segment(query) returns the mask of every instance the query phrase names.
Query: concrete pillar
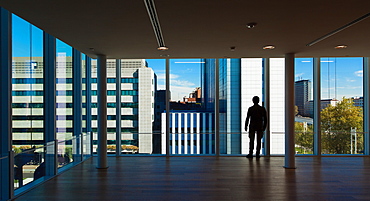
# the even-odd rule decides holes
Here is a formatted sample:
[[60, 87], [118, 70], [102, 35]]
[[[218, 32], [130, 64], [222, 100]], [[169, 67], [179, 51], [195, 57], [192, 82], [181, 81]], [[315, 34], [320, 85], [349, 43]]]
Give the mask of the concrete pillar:
[[295, 130], [294, 126], [295, 116], [294, 110], [295, 104], [295, 99], [294, 101], [295, 94], [294, 79], [295, 77], [294, 72], [295, 68], [294, 67], [294, 62], [295, 56], [292, 52], [285, 55], [285, 164], [284, 168], [295, 168], [295, 142], [294, 144]]
[[98, 116], [98, 144], [97, 155], [98, 153], [97, 162], [97, 169], [104, 169], [108, 168], [107, 161], [107, 73], [106, 60], [107, 60], [105, 55], [98, 55], [97, 64], [97, 88], [98, 94], [97, 92]]

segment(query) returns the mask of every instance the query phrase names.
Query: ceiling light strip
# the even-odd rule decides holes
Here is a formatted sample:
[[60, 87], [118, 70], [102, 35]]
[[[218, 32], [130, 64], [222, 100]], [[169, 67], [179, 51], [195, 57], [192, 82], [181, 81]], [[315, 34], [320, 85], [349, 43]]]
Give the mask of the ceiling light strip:
[[155, 0], [144, 0], [145, 6], [146, 4], [147, 11], [151, 21], [153, 28], [158, 44], [159, 47], [165, 47], [165, 45], [161, 29], [155, 6], [154, 1]]
[[325, 35], [307, 44], [306, 46], [311, 46], [331, 36], [357, 23], [369, 17], [370, 17], [370, 13], [369, 13], [365, 15], [345, 25]]

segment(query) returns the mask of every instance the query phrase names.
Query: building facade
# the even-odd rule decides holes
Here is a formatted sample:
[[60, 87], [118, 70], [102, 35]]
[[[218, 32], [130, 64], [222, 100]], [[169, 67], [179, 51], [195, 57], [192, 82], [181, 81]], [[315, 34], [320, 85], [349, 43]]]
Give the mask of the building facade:
[[300, 80], [295, 82], [295, 104], [298, 108], [298, 115], [305, 116], [309, 116], [307, 108], [308, 106], [308, 101], [312, 100], [311, 99], [311, 81], [309, 80]]

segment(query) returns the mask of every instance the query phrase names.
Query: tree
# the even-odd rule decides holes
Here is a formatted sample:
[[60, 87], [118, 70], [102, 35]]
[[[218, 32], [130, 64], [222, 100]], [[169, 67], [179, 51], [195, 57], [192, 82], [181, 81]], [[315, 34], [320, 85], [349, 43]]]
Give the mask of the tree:
[[[338, 103], [334, 106], [330, 105], [321, 111], [321, 117], [322, 139], [322, 149], [324, 153], [333, 154], [351, 154], [351, 128], [356, 128], [356, 132], [363, 133], [363, 117], [362, 108], [355, 106], [352, 99], [343, 97], [343, 100]], [[359, 134], [356, 134], [357, 138], [357, 149], [362, 151], [363, 147], [363, 136]]]
[[298, 108], [299, 107], [295, 105], [294, 110], [295, 108], [295, 116], [297, 116], [299, 112]]
[[297, 152], [298, 151], [301, 153], [312, 153], [313, 147], [313, 130], [312, 125], [308, 125], [304, 123], [300, 122], [295, 122], [295, 144], [300, 148], [297, 148]]

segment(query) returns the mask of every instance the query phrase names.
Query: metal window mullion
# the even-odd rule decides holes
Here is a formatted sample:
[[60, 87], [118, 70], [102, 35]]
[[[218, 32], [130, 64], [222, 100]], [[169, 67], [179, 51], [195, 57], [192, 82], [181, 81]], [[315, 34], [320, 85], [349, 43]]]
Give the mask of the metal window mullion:
[[121, 124], [121, 61], [120, 59], [116, 59], [116, 92], [117, 90], [116, 97], [116, 156], [119, 156], [121, 153], [121, 130], [122, 125]]
[[82, 153], [81, 155], [82, 149], [82, 103], [82, 72], [81, 57], [81, 53], [77, 50], [73, 48], [72, 51], [72, 87], [73, 91], [72, 96], [73, 104], [73, 123], [73, 134], [76, 138], [81, 137], [81, 140], [76, 140], [74, 146], [76, 150], [74, 152], [82, 161]]
[[167, 157], [170, 156], [170, 81], [169, 74], [170, 68], [169, 59], [166, 59], [166, 104], [166, 131], [165, 135], [166, 139], [166, 155]]
[[267, 111], [267, 115], [268, 119], [267, 126], [265, 133], [265, 141], [264, 145], [265, 153], [263, 153], [267, 156], [270, 156], [271, 144], [270, 125], [270, 121], [271, 117], [270, 112], [270, 60], [269, 58], [265, 58], [264, 61], [264, 81], [263, 85], [264, 91], [263, 90], [264, 96], [264, 107], [265, 107]]
[[220, 128], [219, 112], [219, 59], [215, 59], [215, 78], [214, 76], [215, 82], [215, 117], [214, 121], [215, 129], [215, 148], [216, 156], [220, 156], [220, 131], [219, 133]]
[[313, 122], [314, 126], [313, 139], [314, 155], [320, 156], [321, 154], [321, 67], [320, 58], [313, 58], [313, 111], [314, 117]]
[[364, 57], [363, 60], [363, 100], [364, 104], [363, 105], [364, 110], [363, 108], [364, 115], [363, 113], [364, 119], [363, 118], [364, 126], [363, 124], [364, 129], [364, 155], [370, 155], [370, 127], [369, 123], [370, 119], [370, 73], [370, 58], [368, 57]]
[[285, 164], [284, 168], [295, 168], [295, 150], [294, 137], [295, 139], [294, 124], [295, 119], [294, 108], [295, 105], [294, 100], [295, 93], [294, 84], [295, 79], [294, 70], [295, 72], [294, 65], [294, 61], [295, 57], [294, 53], [289, 53], [285, 55]]
[[90, 153], [88, 154], [92, 155], [93, 145], [93, 135], [91, 125], [91, 118], [92, 114], [91, 109], [92, 109], [91, 104], [91, 58], [86, 55], [85, 58], [86, 66], [85, 64], [86, 70], [86, 74], [85, 78], [86, 86], [86, 126], [86, 133], [90, 133]]
[[56, 138], [56, 38], [44, 32], [43, 35], [43, 41], [44, 49], [43, 47], [44, 65], [43, 75], [44, 77], [44, 94], [43, 98], [44, 106], [44, 139], [45, 143], [50, 144], [54, 144], [54, 146], [48, 146], [45, 161], [45, 176], [52, 176], [57, 174], [57, 163], [55, 155], [59, 154], [55, 151], [57, 147]]
[[1, 135], [0, 142], [0, 157], [8, 156], [8, 159], [0, 160], [0, 181], [0, 200], [7, 200], [12, 198], [14, 194], [14, 181], [12, 171], [13, 167], [14, 168], [11, 148], [12, 142], [12, 97], [11, 90], [12, 92], [12, 71], [11, 73], [12, 65], [12, 58], [11, 35], [12, 31], [11, 20], [11, 13], [4, 9], [0, 7], [0, 73], [1, 77], [0, 82], [0, 95], [1, 93], [0, 102], [0, 131]]

